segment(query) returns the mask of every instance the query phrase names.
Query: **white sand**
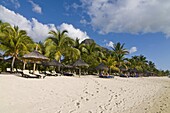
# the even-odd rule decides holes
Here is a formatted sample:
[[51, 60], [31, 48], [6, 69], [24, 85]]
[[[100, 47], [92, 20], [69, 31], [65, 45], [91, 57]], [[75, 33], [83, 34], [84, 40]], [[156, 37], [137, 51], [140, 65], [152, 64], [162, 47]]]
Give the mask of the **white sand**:
[[157, 78], [159, 77], [137, 78], [121, 78], [117, 77], [113, 79], [105, 79], [99, 78], [92, 76], [80, 77], [82, 78], [74, 77], [63, 77], [65, 76], [57, 77], [47, 77], [44, 79], [40, 79], [24, 78], [13, 75], [0, 74], [0, 113], [170, 113], [170, 78], [165, 77]]

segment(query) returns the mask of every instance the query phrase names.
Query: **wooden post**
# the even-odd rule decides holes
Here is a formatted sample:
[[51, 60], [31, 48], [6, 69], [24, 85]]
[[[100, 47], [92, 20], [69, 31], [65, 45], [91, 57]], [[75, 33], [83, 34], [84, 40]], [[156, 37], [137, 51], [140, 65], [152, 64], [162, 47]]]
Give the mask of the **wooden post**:
[[81, 68], [79, 68], [79, 78], [81, 74]]
[[33, 75], [35, 73], [36, 65], [36, 63], [34, 61], [33, 68]]

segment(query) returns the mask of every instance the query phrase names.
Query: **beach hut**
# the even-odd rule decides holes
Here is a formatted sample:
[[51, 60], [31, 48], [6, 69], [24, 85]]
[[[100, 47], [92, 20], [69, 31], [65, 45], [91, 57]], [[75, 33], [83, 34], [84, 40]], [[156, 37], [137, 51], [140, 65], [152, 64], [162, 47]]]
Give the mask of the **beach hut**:
[[99, 72], [100, 71], [108, 71], [109, 68], [103, 63], [101, 63], [94, 69], [98, 70], [98, 74]]
[[48, 62], [43, 62], [41, 63], [45, 66], [56, 66], [60, 67], [64, 65], [58, 62], [58, 61], [54, 59], [55, 60], [52, 60]]
[[101, 63], [94, 69], [99, 70], [108, 70], [109, 68], [103, 63]]
[[[34, 64], [33, 69], [33, 75], [35, 73], [36, 63], [36, 62], [41, 61], [45, 61], [43, 60], [48, 61], [49, 59], [37, 51], [32, 51], [34, 52], [31, 52], [27, 54], [24, 55], [23, 58], [24, 59], [33, 61]], [[24, 65], [25, 67], [25, 63], [24, 61]], [[23, 70], [25, 68], [24, 66]]]
[[90, 66], [81, 59], [77, 60], [73, 65], [75, 67], [79, 67], [79, 77], [81, 74], [81, 67], [88, 67]]
[[46, 67], [51, 66], [58, 67], [58, 71], [60, 71], [60, 67], [64, 66], [64, 65], [60, 63], [55, 59], [47, 62], [42, 62], [42, 66], [43, 65]]

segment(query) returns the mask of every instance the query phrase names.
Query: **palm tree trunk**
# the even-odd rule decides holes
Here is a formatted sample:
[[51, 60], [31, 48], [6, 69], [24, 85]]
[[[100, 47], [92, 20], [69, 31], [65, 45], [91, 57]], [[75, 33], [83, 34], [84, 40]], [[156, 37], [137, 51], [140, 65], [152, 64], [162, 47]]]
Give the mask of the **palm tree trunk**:
[[79, 68], [79, 78], [81, 74], [81, 68]]
[[34, 61], [33, 68], [33, 75], [35, 73], [36, 65], [36, 63]]
[[109, 75], [111, 75], [111, 68], [109, 66]]
[[15, 59], [14, 55], [12, 60], [11, 67], [11, 72], [15, 71], [14, 70], [14, 65]]
[[24, 60], [23, 69], [24, 70], [25, 70], [26, 62]]

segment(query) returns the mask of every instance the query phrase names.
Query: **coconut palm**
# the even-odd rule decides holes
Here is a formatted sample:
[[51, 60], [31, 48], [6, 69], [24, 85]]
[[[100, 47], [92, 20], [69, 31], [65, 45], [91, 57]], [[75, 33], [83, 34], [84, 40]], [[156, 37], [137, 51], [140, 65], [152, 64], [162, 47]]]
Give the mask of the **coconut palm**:
[[108, 57], [103, 60], [103, 61], [109, 68], [109, 74], [111, 74], [111, 70], [114, 70], [119, 72], [120, 71], [118, 67], [116, 66], [117, 62], [114, 57], [110, 56], [108, 56]]
[[0, 37], [0, 44], [1, 42], [0, 49], [5, 52], [4, 53], [5, 56], [9, 56], [13, 57], [12, 64], [11, 62], [11, 67], [12, 71], [13, 71], [15, 59], [19, 56], [21, 56], [27, 52], [28, 52], [31, 47], [32, 43], [33, 45], [33, 40], [28, 36], [27, 35], [26, 31], [24, 30], [18, 30], [20, 29], [16, 26], [12, 27], [11, 27], [4, 32], [5, 33], [5, 37]]
[[37, 51], [44, 55], [45, 55], [45, 46], [43, 42], [39, 41], [39, 42], [35, 44]]
[[80, 52], [81, 55], [86, 52], [87, 52], [86, 47], [87, 46], [83, 43], [80, 43], [80, 39], [76, 38], [74, 46], [74, 48], [77, 48]]
[[93, 43], [85, 45], [86, 51], [85, 49], [85, 53], [87, 53], [89, 55], [95, 53], [93, 52], [97, 52], [101, 50], [100, 49], [96, 44], [94, 41]]
[[120, 42], [117, 43], [112, 45], [114, 46], [112, 48], [116, 55], [125, 55], [129, 53], [127, 49], [125, 48], [124, 47], [125, 44], [121, 44]]
[[113, 52], [111, 54], [114, 59], [115, 59], [116, 67], [117, 67], [119, 72], [120, 72], [120, 68], [126, 68], [127, 70], [128, 66], [127, 66], [129, 63], [125, 57], [124, 56], [129, 53], [127, 49], [125, 48], [124, 47], [125, 44], [122, 44], [119, 42], [115, 44], [114, 43], [112, 48]]
[[57, 31], [57, 32], [53, 30], [52, 29], [49, 33], [51, 36], [46, 39], [45, 42], [46, 52], [46, 56], [47, 56], [52, 59], [54, 58], [58, 61], [60, 62], [62, 56], [67, 58], [68, 54], [72, 56], [69, 57], [74, 57], [78, 55], [79, 55], [78, 51], [73, 48], [74, 42], [75, 41], [66, 35], [67, 31], [66, 30], [62, 31], [63, 32]]
[[148, 69], [146, 68], [149, 67], [147, 63], [149, 62], [147, 61], [145, 56], [141, 55], [139, 56], [132, 56], [131, 60], [130, 58], [129, 61], [131, 63], [130, 68], [132, 69], [136, 69], [140, 72], [143, 72]]
[[5, 37], [5, 32], [11, 27], [9, 23], [5, 23], [0, 20], [0, 37]]

